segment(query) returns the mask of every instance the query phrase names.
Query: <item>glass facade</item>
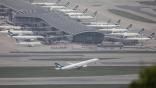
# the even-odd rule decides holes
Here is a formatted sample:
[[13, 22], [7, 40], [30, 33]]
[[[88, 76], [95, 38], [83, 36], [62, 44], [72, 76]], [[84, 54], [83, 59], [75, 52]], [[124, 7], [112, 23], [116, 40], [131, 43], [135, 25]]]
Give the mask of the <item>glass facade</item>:
[[94, 32], [86, 32], [78, 34], [73, 37], [73, 42], [82, 43], [89, 43], [94, 44], [101, 43], [103, 41], [104, 35], [102, 33]]
[[14, 19], [14, 23], [15, 23], [22, 26], [35, 27], [42, 27], [49, 26], [48, 23], [47, 23], [43, 20], [39, 18], [31, 17], [15, 17]]

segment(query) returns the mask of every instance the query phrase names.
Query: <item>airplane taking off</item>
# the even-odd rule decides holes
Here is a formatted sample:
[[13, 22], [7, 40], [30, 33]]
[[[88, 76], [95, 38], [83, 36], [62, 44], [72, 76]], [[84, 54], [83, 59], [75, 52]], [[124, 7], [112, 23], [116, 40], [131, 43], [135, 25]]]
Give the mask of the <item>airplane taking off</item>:
[[83, 67], [87, 67], [87, 64], [98, 61], [100, 59], [95, 58], [93, 59], [92, 59], [80, 62], [76, 63], [70, 63], [70, 65], [65, 66], [59, 65], [61, 64], [55, 63], [56, 68], [55, 66], [56, 71], [57, 70], [66, 70], [77, 69]]

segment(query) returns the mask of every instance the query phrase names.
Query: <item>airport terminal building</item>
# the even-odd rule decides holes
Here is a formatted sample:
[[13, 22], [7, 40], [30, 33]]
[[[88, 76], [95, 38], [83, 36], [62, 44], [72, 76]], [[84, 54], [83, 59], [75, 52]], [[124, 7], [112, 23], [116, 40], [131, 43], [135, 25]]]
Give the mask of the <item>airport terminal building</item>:
[[[97, 32], [94, 28], [88, 27], [87, 27], [81, 23], [76, 21], [75, 20], [70, 18], [67, 16], [65, 16], [54, 10], [50, 11], [48, 9], [40, 7], [40, 6], [33, 5], [30, 3], [26, 1], [22, 0], [0, 0], [0, 10], [1, 10], [5, 9], [7, 13], [5, 14], [1, 13], [3, 12], [1, 11], [0, 15], [7, 16], [8, 16], [9, 20], [8, 22], [15, 24], [13, 25], [18, 25], [24, 27], [30, 27], [32, 28], [27, 30], [46, 31], [53, 31], [52, 35], [60, 35], [58, 34], [64, 35], [70, 37], [70, 38], [72, 42], [83, 43], [91, 43], [95, 44], [100, 43], [103, 41], [103, 37], [104, 37], [103, 33], [101, 33]], [[58, 39], [60, 39], [59, 37]]]

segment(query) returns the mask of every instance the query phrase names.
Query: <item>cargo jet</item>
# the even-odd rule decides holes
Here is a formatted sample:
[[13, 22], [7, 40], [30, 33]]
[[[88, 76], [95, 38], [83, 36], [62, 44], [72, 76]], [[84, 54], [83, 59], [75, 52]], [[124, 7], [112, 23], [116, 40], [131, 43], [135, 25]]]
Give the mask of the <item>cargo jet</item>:
[[55, 63], [55, 67], [56, 65], [55, 69], [58, 70], [65, 70], [78, 69], [82, 67], [87, 67], [87, 64], [98, 61], [100, 59], [94, 58], [96, 59], [92, 59], [80, 62], [76, 63], [68, 63], [71, 65], [64, 66], [57, 63]]

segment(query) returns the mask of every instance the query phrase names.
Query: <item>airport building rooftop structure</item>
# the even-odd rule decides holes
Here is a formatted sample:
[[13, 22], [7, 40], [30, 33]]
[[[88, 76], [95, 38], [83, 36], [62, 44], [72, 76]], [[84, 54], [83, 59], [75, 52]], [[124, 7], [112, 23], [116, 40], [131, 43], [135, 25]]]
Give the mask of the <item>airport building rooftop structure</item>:
[[[74, 42], [93, 43], [98, 43], [102, 42], [103, 38], [103, 34], [98, 32], [93, 28], [91, 28], [87, 27], [79, 22], [75, 21], [75, 20], [61, 14], [56, 11], [49, 11], [49, 10], [36, 5], [32, 5], [32, 4], [27, 2], [23, 0], [0, 0], [0, 4], [5, 6], [13, 10], [13, 22], [16, 23], [23, 25], [23, 24], [29, 26], [27, 25], [35, 27], [49, 26], [64, 32], [67, 34], [72, 35], [73, 39]], [[33, 22], [34, 20], [34, 24]], [[35, 22], [36, 20], [36, 24]], [[39, 22], [41, 23], [38, 23]]]
[[[104, 41], [119, 42], [121, 42], [126, 45], [134, 45], [140, 43], [137, 41], [142, 41], [151, 39], [147, 37], [143, 38], [142, 34], [138, 33], [137, 32], [138, 36], [131, 36], [131, 38], [128, 37], [121, 37], [123, 33], [120, 32], [122, 32], [126, 33], [126, 36], [130, 36], [131, 32], [127, 30], [133, 25], [130, 26], [126, 29], [116, 29], [121, 25], [117, 25], [121, 22], [119, 21], [121, 20], [117, 21], [117, 24], [109, 24], [109, 22], [86, 22], [82, 21], [84, 18], [89, 20], [88, 16], [94, 18], [94, 16], [92, 16], [81, 13], [82, 15], [81, 15], [77, 13], [76, 9], [74, 13], [79, 15], [64, 15], [68, 13], [64, 12], [61, 12], [61, 10], [71, 10], [72, 9], [68, 9], [64, 6], [58, 5], [57, 4], [53, 5], [37, 5], [32, 3], [25, 0], [0, 0], [0, 15], [4, 15], [8, 16], [9, 20], [9, 22], [11, 22], [14, 24], [30, 29], [29, 31], [37, 31], [44, 32], [43, 34], [37, 33], [37, 35], [41, 35], [44, 36], [43, 41], [48, 42], [48, 44], [50, 44], [55, 41], [65, 40], [69, 40], [73, 42], [82, 43], [87, 43], [96, 44], [100, 43]], [[54, 7], [58, 7], [60, 6], [64, 8], [62, 9], [54, 9]], [[116, 32], [118, 33], [119, 37], [117, 36], [113, 37], [115, 31]], [[77, 20], [81, 20], [81, 21], [82, 22], [74, 21]], [[52, 31], [51, 33], [47, 33], [47, 31]], [[113, 33], [113, 34], [110, 33], [114, 32]], [[106, 35], [109, 34], [109, 36]], [[69, 13], [72, 14], [73, 14], [73, 13]]]

